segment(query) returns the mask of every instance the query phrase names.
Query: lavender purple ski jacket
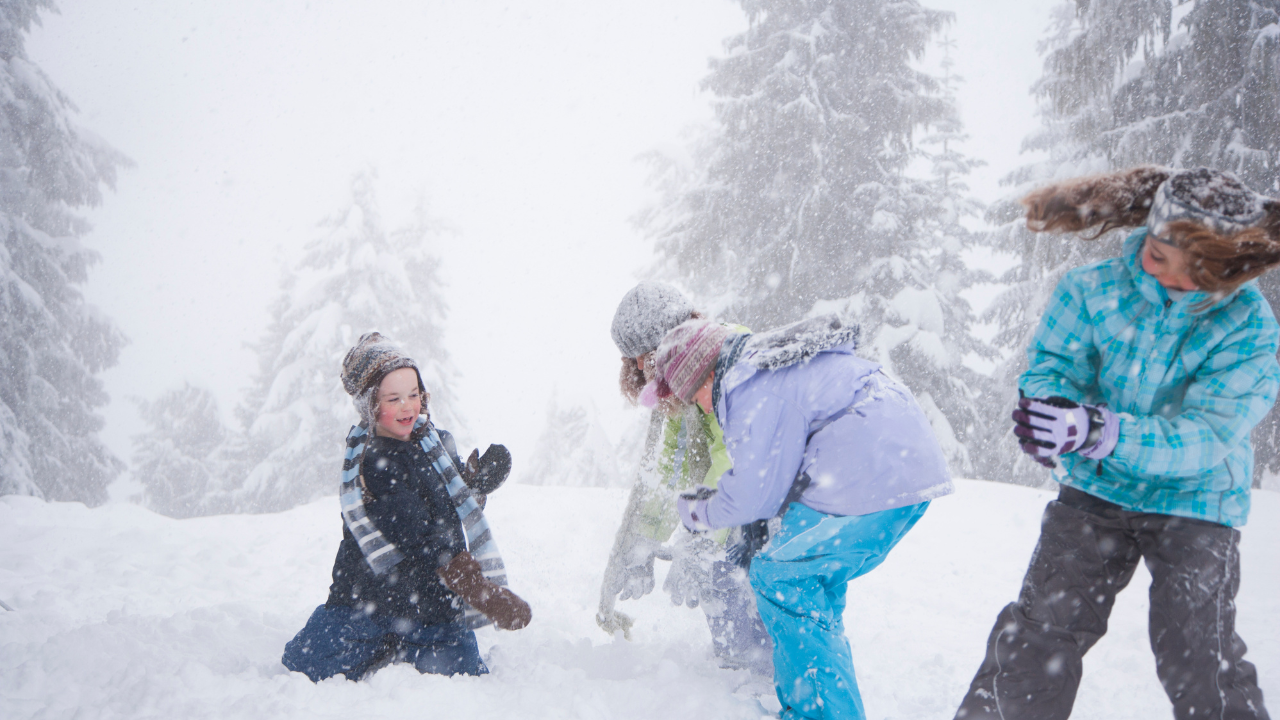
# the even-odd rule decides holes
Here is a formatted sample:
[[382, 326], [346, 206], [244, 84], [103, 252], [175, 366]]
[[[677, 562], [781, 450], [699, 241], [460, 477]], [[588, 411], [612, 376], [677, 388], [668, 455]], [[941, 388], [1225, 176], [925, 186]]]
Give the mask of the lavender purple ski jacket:
[[[852, 343], [824, 350], [807, 361], [772, 370], [758, 369], [746, 354], [720, 377], [720, 397], [715, 409], [734, 468], [720, 478], [718, 490], [706, 506], [707, 523], [714, 528], [735, 526], [776, 515], [799, 473], [807, 473], [811, 481], [799, 502], [819, 512], [837, 515], [860, 515], [912, 505], [951, 493], [953, 489], [946, 463], [928, 421], [908, 390], [882, 373], [879, 364], [857, 357]], [[853, 410], [830, 421], [848, 407]]]

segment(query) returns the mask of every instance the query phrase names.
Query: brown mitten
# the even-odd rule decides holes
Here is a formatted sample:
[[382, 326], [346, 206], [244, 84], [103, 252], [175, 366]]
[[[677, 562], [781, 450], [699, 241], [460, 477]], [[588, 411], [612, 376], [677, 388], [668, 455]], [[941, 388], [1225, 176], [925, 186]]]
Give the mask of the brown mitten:
[[476, 489], [475, 485], [477, 477], [481, 474], [480, 463], [480, 455], [477, 447], [471, 454], [463, 464], [457, 468], [457, 469], [465, 484], [471, 488], [473, 496], [482, 511], [485, 507], [487, 498], [484, 493]]
[[506, 630], [517, 630], [526, 626], [531, 620], [530, 606], [507, 588], [497, 585], [484, 577], [480, 565], [468, 551], [461, 551], [445, 566], [437, 569], [437, 573], [448, 588], [492, 620], [498, 628]]
[[480, 473], [480, 455], [477, 447], [467, 459], [465, 463], [465, 471], [463, 474], [465, 484], [471, 485], [473, 480]]

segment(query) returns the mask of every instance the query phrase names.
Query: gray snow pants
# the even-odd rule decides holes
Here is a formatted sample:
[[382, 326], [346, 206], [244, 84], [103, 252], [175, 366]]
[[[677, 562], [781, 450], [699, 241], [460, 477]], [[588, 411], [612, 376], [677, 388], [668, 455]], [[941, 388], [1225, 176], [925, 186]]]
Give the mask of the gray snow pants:
[[1119, 506], [1065, 486], [1057, 499], [1046, 506], [1039, 542], [1031, 560], [1018, 601], [1001, 610], [987, 643], [986, 656], [955, 716], [959, 720], [1065, 720], [1070, 715], [1081, 676], [1083, 655], [1104, 635], [1116, 595], [1130, 582], [1139, 561], [1144, 559], [1151, 574], [1149, 635], [1160, 679], [1178, 720], [1207, 718], [1268, 720], [1254, 666], [1243, 659], [1247, 647], [1235, 631], [1235, 597], [1239, 583], [1239, 531], [1216, 523], [1167, 515], [1128, 512]]

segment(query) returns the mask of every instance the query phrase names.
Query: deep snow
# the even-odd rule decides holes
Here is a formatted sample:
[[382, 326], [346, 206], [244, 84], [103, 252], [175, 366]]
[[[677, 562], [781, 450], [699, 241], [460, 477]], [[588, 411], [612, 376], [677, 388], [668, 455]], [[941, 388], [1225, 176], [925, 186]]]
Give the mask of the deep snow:
[[[407, 666], [390, 666], [362, 684], [338, 678], [316, 685], [278, 663], [283, 646], [324, 598], [341, 527], [336, 496], [280, 514], [172, 520], [124, 503], [91, 510], [77, 504], [48, 504], [28, 497], [0, 496], [0, 598], [16, 610], [0, 612], [0, 718], [352, 718], [758, 718], [764, 711], [745, 687], [748, 675], [716, 668], [701, 612], [672, 606], [660, 592], [618, 606], [637, 619], [632, 642], [605, 636], [593, 623], [599, 580], [626, 495], [622, 490], [511, 485], [492, 496], [488, 513], [509, 568], [512, 586], [534, 606], [534, 624], [520, 632], [479, 631], [493, 674], [482, 679], [423, 676]], [[940, 499], [882, 567], [852, 585], [846, 621], [869, 718], [949, 718], [981, 656], [986, 633], [999, 608], [1013, 597], [1037, 536], [1039, 515], [1051, 493], [977, 481], [958, 481], [956, 495]], [[1147, 574], [1142, 568], [1115, 607], [1110, 632], [1087, 657], [1075, 717], [1164, 718], [1170, 716], [1146, 641]], [[1280, 690], [1280, 527], [1280, 495], [1260, 491], [1242, 543], [1243, 569], [1238, 625], [1274, 710]]]

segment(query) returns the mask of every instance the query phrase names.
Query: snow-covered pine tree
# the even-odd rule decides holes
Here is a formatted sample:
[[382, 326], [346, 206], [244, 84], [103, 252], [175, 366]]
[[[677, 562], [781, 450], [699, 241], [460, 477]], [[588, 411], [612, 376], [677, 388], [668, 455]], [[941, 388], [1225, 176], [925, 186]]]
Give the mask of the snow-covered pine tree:
[[[1280, 0], [1196, 0], [1161, 53], [1135, 64], [1137, 71], [1114, 92], [1112, 127], [1092, 140], [1098, 152], [1105, 154], [1114, 168], [1148, 162], [1181, 167], [1206, 166], [1230, 170], [1256, 190], [1280, 197]], [[1253, 432], [1256, 461], [1255, 483], [1260, 485], [1269, 475], [1271, 485], [1280, 483], [1280, 416], [1274, 409]], [[1272, 272], [1259, 279], [1259, 286], [1274, 309], [1280, 312], [1280, 276]]]
[[25, 36], [41, 10], [54, 10], [50, 0], [7, 0], [0, 4], [0, 242], [0, 407], [0, 494], [23, 494], [97, 504], [107, 499], [106, 487], [124, 467], [96, 437], [104, 422], [95, 411], [109, 400], [96, 373], [114, 364], [125, 339], [113, 323], [85, 301], [80, 288], [99, 255], [81, 242], [90, 227], [75, 211], [100, 204], [102, 186], [114, 188], [116, 169], [129, 161], [75, 122], [76, 107], [26, 55]]
[[525, 472], [521, 473], [521, 482], [526, 484], [583, 487], [624, 487], [628, 479], [619, 471], [618, 454], [601, 426], [594, 406], [587, 404], [560, 404], [554, 394], [548, 405], [546, 424], [538, 442], [534, 457]]
[[[913, 66], [951, 16], [908, 0], [740, 0], [751, 22], [747, 31], [726, 41], [726, 57], [713, 60], [703, 87], [713, 92], [717, 125], [698, 145], [691, 170], [660, 159], [656, 176], [664, 192], [660, 202], [638, 218], [661, 255], [655, 274], [678, 277], [710, 312], [758, 328], [768, 328], [819, 312], [844, 311], [865, 323], [864, 351], [909, 384], [921, 399], [957, 471], [968, 470], [967, 444], [980, 421], [976, 404], [982, 379], [961, 362], [966, 353], [986, 354], [970, 333], [971, 309], [958, 293], [978, 279], [960, 259], [970, 240], [958, 219], [978, 209], [966, 196], [962, 178], [973, 165], [955, 147], [963, 136], [949, 85]], [[908, 166], [929, 154], [913, 143], [915, 134], [932, 129], [934, 179], [909, 178]]]
[[1209, 166], [1233, 171], [1240, 179], [1261, 192], [1280, 195], [1280, 3], [1276, 0], [1196, 0], [1178, 23], [1174, 35], [1165, 27], [1166, 42], [1142, 59], [1134, 58], [1127, 80], [1118, 84], [1110, 99], [1111, 114], [1103, 131], [1086, 135], [1091, 151], [1106, 156], [1113, 168], [1153, 162], [1179, 167]]
[[[1033, 88], [1041, 102], [1042, 130], [1025, 141], [1024, 149], [1046, 151], [1047, 159], [1020, 168], [1006, 180], [1014, 189], [1008, 198], [993, 205], [988, 218], [1000, 225], [985, 241], [1021, 260], [1002, 280], [1012, 286], [992, 307], [991, 316], [1003, 328], [994, 342], [1009, 354], [996, 379], [1006, 391], [995, 404], [1007, 410], [1016, 398], [1015, 377], [1026, 367], [1023, 352], [1054, 285], [1069, 268], [1116, 256], [1124, 233], [1118, 231], [1091, 243], [1057, 236], [1038, 236], [1025, 230], [1016, 199], [1034, 186], [1051, 180], [1145, 164], [1187, 167], [1202, 165], [1232, 170], [1257, 190], [1275, 194], [1280, 185], [1280, 4], [1274, 0], [1222, 0], [1173, 3], [1169, 0], [1068, 0], [1055, 8], [1051, 33], [1044, 43], [1046, 72]], [[1254, 431], [1259, 464], [1280, 472], [1280, 419], [1273, 413]], [[996, 465], [983, 470], [988, 477], [1017, 477], [1029, 482], [1043, 481], [1044, 473], [1016, 453], [992, 453]], [[1280, 302], [1280, 277], [1264, 276], [1259, 283], [1274, 307]], [[1185, 14], [1176, 24], [1173, 18], [1180, 5]], [[1007, 422], [998, 429], [1007, 435]]]
[[256, 346], [260, 368], [237, 411], [244, 428], [243, 436], [234, 440], [231, 503], [239, 511], [272, 511], [287, 508], [337, 491], [343, 444], [348, 428], [359, 419], [340, 381], [341, 360], [362, 334], [375, 330], [405, 347], [418, 363], [430, 396], [429, 409], [435, 424], [455, 432], [462, 430], [452, 397], [456, 374], [442, 340], [442, 326], [447, 310], [432, 244], [443, 234], [439, 225], [420, 212], [416, 223], [390, 232], [384, 229], [376, 201], [373, 176], [367, 172], [354, 178], [350, 205], [322, 224], [322, 235], [307, 246], [302, 262], [284, 281], [282, 291], [271, 310], [272, 322]]
[[1017, 401], [1016, 377], [1026, 368], [1025, 349], [1054, 288], [1066, 270], [1116, 256], [1125, 233], [1118, 231], [1088, 242], [1072, 237], [1033, 233], [1026, 229], [1019, 199], [1036, 186], [1058, 179], [1107, 171], [1112, 167], [1105, 156], [1090, 148], [1091, 138], [1109, 124], [1111, 92], [1138, 50], [1150, 55], [1169, 38], [1171, 0], [1065, 0], [1053, 8], [1049, 34], [1040, 46], [1045, 57], [1043, 75], [1031, 88], [1039, 103], [1041, 129], [1024, 140], [1023, 151], [1040, 151], [1047, 157], [1018, 168], [1003, 180], [1012, 192], [989, 207], [986, 219], [996, 227], [978, 241], [1017, 258], [1018, 263], [998, 279], [1009, 287], [996, 298], [984, 317], [999, 327], [993, 343], [1005, 356], [993, 375], [997, 391], [989, 395], [987, 452], [979, 465], [979, 474], [989, 479], [1036, 486], [1051, 483], [1048, 473], [1017, 450], [1008, 416]]
[[190, 517], [223, 509], [210, 506], [210, 494], [217, 488], [224, 462], [220, 456], [227, 434], [212, 393], [205, 389], [187, 384], [182, 387], [166, 391], [154, 400], [139, 400], [136, 404], [148, 430], [133, 438], [132, 472], [143, 487], [143, 504], [159, 513], [178, 518]]
[[976, 316], [961, 291], [993, 279], [987, 271], [970, 267], [964, 256], [977, 245], [977, 236], [961, 224], [961, 219], [980, 216], [984, 207], [970, 195], [964, 178], [983, 161], [971, 159], [957, 149], [967, 138], [955, 107], [955, 85], [963, 80], [953, 74], [950, 53], [956, 47], [953, 41], [943, 38], [940, 86], [945, 112], [933, 122], [919, 144], [932, 149], [924, 152], [932, 167], [929, 201], [919, 220], [919, 231], [902, 256], [914, 265], [917, 273], [887, 304], [874, 341], [875, 356], [907, 382], [925, 410], [953, 469], [970, 475], [975, 467], [973, 460], [987, 453], [984, 443], [989, 434], [984, 428], [991, 420], [982, 414], [994, 390], [990, 377], [965, 364], [968, 357], [990, 362], [998, 357], [995, 349], [972, 334]]

